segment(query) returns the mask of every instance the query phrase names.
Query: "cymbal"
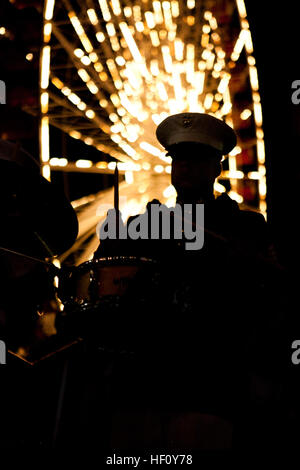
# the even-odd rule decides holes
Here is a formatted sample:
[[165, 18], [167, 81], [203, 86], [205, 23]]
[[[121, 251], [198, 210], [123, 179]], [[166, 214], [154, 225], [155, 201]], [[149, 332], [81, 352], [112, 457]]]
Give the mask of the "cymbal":
[[[22, 149], [17, 149], [12, 159], [6, 157], [10, 154], [5, 151], [10, 146], [10, 151], [17, 146], [11, 143], [0, 141], [0, 218], [1, 222], [0, 237], [0, 245], [26, 254], [45, 258], [61, 254], [73, 245], [78, 233], [78, 221], [75, 211], [62, 190], [42, 177], [39, 172], [39, 166], [32, 157], [30, 159]], [[3, 147], [4, 147], [5, 156], [3, 156]]]

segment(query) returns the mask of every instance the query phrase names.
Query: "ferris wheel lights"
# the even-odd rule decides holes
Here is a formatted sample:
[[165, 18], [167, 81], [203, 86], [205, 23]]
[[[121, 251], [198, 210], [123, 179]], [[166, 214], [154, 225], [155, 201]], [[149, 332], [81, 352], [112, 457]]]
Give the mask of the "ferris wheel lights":
[[55, 0], [46, 0], [45, 6], [44, 15], [45, 20], [49, 21], [52, 20], [53, 16], [54, 7], [55, 3]]

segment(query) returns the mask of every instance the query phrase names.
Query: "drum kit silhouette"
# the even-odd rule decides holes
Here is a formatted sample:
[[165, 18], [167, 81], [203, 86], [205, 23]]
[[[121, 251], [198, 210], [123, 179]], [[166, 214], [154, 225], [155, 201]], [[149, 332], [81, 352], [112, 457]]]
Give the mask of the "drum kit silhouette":
[[[60, 349], [66, 338], [89, 338], [104, 348], [120, 351], [134, 347], [134, 333], [143, 328], [142, 319], [147, 320], [140, 312], [150, 312], [150, 308], [158, 315], [158, 310], [153, 299], [161, 296], [168, 282], [167, 277], [177, 278], [171, 266], [163, 266], [157, 258], [124, 253], [119, 249], [118, 238], [114, 242], [115, 252], [85, 262], [78, 266], [63, 265], [59, 268], [52, 263], [54, 259], [69, 249], [75, 242], [78, 232], [78, 220], [74, 209], [61, 190], [40, 175], [40, 166], [31, 156], [17, 145], [0, 140], [0, 215], [1, 219], [0, 242], [0, 276], [5, 280], [7, 266], [11, 264], [9, 276], [19, 278], [18, 268], [22, 271], [25, 265], [30, 261], [35, 265], [44, 265], [51, 280], [56, 279], [55, 296], [58, 303], [53, 331], [59, 334], [63, 342], [54, 347]], [[119, 214], [118, 168], [116, 164], [114, 190], [114, 213]], [[43, 311], [37, 305], [36, 316], [40, 322]], [[203, 230], [219, 240], [219, 235]], [[273, 263], [263, 259], [262, 261], [273, 268]], [[0, 294], [0, 320], [3, 308]], [[117, 235], [119, 217], [116, 217]], [[171, 306], [165, 302], [165, 306], [169, 311]], [[228, 242], [222, 239], [222, 244]], [[172, 254], [173, 262], [176, 256]], [[17, 291], [12, 294], [17, 297]], [[15, 323], [16, 331], [19, 325]]]
[[[55, 328], [61, 337], [92, 338], [100, 346], [122, 348], [120, 337], [124, 338], [125, 318], [124, 309], [132, 309], [133, 302], [141, 308], [149, 294], [149, 283], [155, 284], [157, 280], [156, 262], [146, 257], [115, 255], [87, 261], [78, 266], [63, 266], [59, 268], [53, 264], [53, 260], [73, 245], [78, 233], [78, 223], [76, 213], [62, 191], [40, 175], [39, 166], [31, 156], [17, 145], [4, 141], [0, 141], [0, 180], [1, 204], [0, 259], [17, 259], [19, 263], [28, 262], [45, 266], [51, 280], [56, 279], [55, 295], [60, 307], [56, 313]], [[114, 206], [117, 215], [119, 210], [118, 171], [116, 164], [114, 195]], [[36, 316], [39, 320], [43, 314], [37, 306]], [[1, 275], [5, 278], [5, 262]], [[20, 352], [10, 351], [15, 355], [20, 356]], [[119, 325], [118, 332], [116, 328], [117, 320]], [[31, 363], [37, 362], [32, 358]]]

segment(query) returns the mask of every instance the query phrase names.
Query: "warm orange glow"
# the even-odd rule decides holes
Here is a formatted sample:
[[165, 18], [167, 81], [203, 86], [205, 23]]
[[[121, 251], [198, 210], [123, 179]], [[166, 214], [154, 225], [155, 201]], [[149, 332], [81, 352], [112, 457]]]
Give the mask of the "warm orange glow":
[[[115, 158], [140, 162], [140, 169], [164, 175], [171, 172], [170, 160], [155, 139], [155, 126], [169, 115], [185, 111], [206, 112], [224, 120], [231, 126], [255, 124], [253, 139], [254, 150], [256, 144], [257, 166], [252, 172], [245, 174], [239, 166], [238, 154], [244, 149], [236, 147], [229, 157], [229, 170], [222, 173], [222, 177], [230, 179], [232, 197], [240, 203], [242, 198], [238, 191], [244, 177], [259, 181], [260, 202], [264, 202], [266, 190], [263, 171], [265, 160], [262, 107], [260, 98], [258, 75], [253, 49], [252, 37], [244, 0], [236, 0], [235, 12], [240, 18], [240, 29], [232, 39], [232, 48], [225, 47], [222, 29], [218, 27], [219, 15], [208, 10], [200, 13], [196, 0], [187, 0], [183, 3], [176, 0], [133, 3], [129, 5], [120, 0], [99, 0], [95, 3], [83, 4], [84, 10], [76, 9], [76, 13], [63, 2], [74, 31], [74, 40], [71, 52], [73, 61], [77, 68], [77, 84], [64, 72], [57, 69], [51, 76], [50, 90], [48, 90], [50, 71], [52, 22], [55, 0], [46, 0], [44, 14], [44, 43], [41, 54], [40, 99], [42, 115], [49, 120], [40, 126], [43, 131], [43, 153], [46, 174], [54, 163], [52, 158], [49, 167], [46, 145], [52, 106], [51, 95], [54, 84], [56, 92], [79, 117], [88, 121], [91, 129], [98, 126], [99, 133], [80, 126], [76, 129], [67, 129], [71, 136], [84, 141], [86, 145], [93, 145], [100, 151], [106, 151]], [[244, 70], [249, 76], [250, 90], [253, 100], [235, 111], [235, 94], [232, 89], [238, 82], [231, 83], [231, 72], [235, 80], [240, 58], [245, 56], [248, 64]], [[75, 167], [88, 171], [89, 160], [78, 160]], [[145, 160], [158, 157], [164, 165], [152, 164]], [[224, 186], [217, 182], [214, 189], [219, 192], [224, 192]], [[103, 130], [111, 139], [111, 147], [104, 141]], [[128, 169], [126, 179], [130, 185], [132, 180], [132, 170]]]

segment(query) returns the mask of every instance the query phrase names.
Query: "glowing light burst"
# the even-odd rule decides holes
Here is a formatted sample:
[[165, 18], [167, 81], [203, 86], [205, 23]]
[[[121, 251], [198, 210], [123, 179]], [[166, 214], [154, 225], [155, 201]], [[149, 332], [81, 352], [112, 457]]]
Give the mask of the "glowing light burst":
[[[218, 12], [205, 9], [207, 1], [164, 1], [142, 2], [131, 7], [126, 1], [95, 0], [59, 2], [45, 0], [44, 23], [53, 25], [45, 31], [41, 71], [41, 91], [44, 95], [43, 108], [43, 133], [47, 122], [60, 127], [71, 135], [124, 162], [139, 160], [141, 171], [169, 173], [169, 162], [163, 160], [163, 150], [156, 141], [155, 128], [167, 115], [187, 111], [206, 112], [226, 121], [230, 125], [236, 127], [234, 116], [234, 102], [231, 91], [231, 81], [235, 64], [241, 59], [242, 53], [246, 55], [249, 79], [253, 100], [249, 105], [247, 117], [243, 113], [242, 118], [245, 122], [250, 117], [254, 120], [257, 158], [255, 169], [247, 174], [237, 167], [237, 157], [240, 153], [233, 152], [228, 159], [229, 167], [220, 177], [230, 181], [230, 195], [240, 203], [244, 197], [239, 193], [240, 181], [249, 180], [258, 181], [257, 188], [260, 210], [265, 214], [266, 206], [265, 171], [263, 171], [265, 159], [262, 123], [263, 118], [259, 92], [259, 80], [253, 52], [253, 45], [244, 0], [228, 0], [233, 12], [237, 9], [241, 26], [240, 31], [232, 41], [232, 48], [228, 51], [222, 41], [223, 30], [218, 25]], [[76, 119], [58, 123], [51, 115], [51, 107], [45, 104], [45, 93], [49, 88], [49, 102], [55, 98], [57, 103], [63, 101], [68, 103], [68, 109], [73, 109]], [[76, 73], [69, 75], [57, 67], [54, 47], [58, 43], [64, 49]], [[78, 125], [79, 118], [95, 125], [93, 135], [89, 134], [87, 125]], [[224, 192], [224, 184], [215, 184], [216, 192]], [[69, 29], [60, 27], [59, 21], [69, 23]], [[50, 153], [43, 149], [44, 165], [46, 156]], [[47, 145], [45, 137], [41, 145]], [[157, 155], [152, 153], [155, 146]]]

